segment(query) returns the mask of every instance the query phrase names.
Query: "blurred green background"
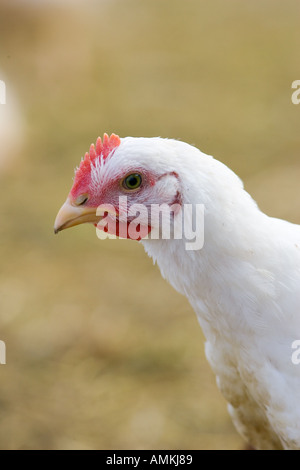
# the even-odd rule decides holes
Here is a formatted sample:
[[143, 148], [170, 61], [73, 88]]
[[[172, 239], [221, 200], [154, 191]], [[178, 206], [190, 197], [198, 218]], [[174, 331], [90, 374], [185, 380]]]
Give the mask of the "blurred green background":
[[256, 0], [252, 2], [188, 0], [125, 0], [61, 2], [0, 0], [0, 79], [6, 80], [8, 104], [0, 106], [1, 256], [0, 285], [0, 339], [7, 343], [7, 365], [0, 365], [0, 448], [27, 449], [143, 449], [239, 449], [244, 445], [231, 424], [224, 401], [215, 384], [215, 379], [204, 357], [203, 336], [194, 313], [185, 298], [176, 293], [161, 277], [138, 243], [120, 240], [99, 241], [92, 226], [81, 226], [53, 237], [54, 219], [72, 184], [73, 170], [91, 143], [104, 132], [128, 135], [178, 138], [193, 144], [227, 164], [242, 177], [249, 191], [267, 213], [300, 223], [300, 204], [299, 189], [300, 107], [291, 103], [291, 83], [300, 77], [299, 48], [300, 1]]

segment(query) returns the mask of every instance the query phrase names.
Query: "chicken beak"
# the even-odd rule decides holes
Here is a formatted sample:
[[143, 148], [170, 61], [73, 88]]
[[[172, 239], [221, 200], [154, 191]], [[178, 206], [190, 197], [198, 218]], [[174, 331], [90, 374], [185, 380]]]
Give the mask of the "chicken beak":
[[54, 233], [56, 234], [60, 231], [80, 224], [87, 223], [92, 223], [97, 224], [102, 217], [96, 215], [96, 208], [89, 207], [83, 206], [74, 206], [69, 196], [66, 201], [61, 208], [58, 213], [54, 225]]

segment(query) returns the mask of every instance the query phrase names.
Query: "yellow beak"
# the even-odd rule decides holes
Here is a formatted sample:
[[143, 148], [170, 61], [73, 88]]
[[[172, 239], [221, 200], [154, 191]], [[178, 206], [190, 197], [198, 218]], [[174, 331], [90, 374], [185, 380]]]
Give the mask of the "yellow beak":
[[82, 206], [78, 206], [74, 205], [69, 197], [68, 197], [66, 201], [61, 208], [58, 213], [54, 225], [54, 233], [56, 234], [60, 231], [80, 224], [87, 223], [98, 223], [101, 217], [96, 215], [96, 208]]

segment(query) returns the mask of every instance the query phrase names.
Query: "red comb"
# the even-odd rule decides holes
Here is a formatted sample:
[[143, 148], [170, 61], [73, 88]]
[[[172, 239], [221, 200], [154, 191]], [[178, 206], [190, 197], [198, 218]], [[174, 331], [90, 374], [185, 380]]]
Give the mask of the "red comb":
[[94, 144], [91, 144], [89, 152], [86, 152], [83, 162], [90, 164], [97, 158], [101, 156], [105, 160], [111, 152], [114, 149], [119, 146], [121, 142], [119, 136], [112, 133], [110, 137], [105, 133], [103, 137], [103, 143], [100, 136], [98, 137], [96, 143], [96, 149]]
[[99, 136], [96, 142], [96, 148], [94, 144], [91, 144], [89, 152], [86, 152], [84, 158], [81, 162], [79, 167], [76, 172], [75, 179], [72, 191], [76, 191], [77, 186], [79, 185], [81, 180], [86, 178], [88, 174], [90, 174], [91, 165], [97, 158], [102, 157], [103, 161], [110, 155], [112, 151], [120, 145], [121, 141], [118, 135], [113, 134], [112, 133], [110, 137], [105, 133], [103, 137], [103, 142]]

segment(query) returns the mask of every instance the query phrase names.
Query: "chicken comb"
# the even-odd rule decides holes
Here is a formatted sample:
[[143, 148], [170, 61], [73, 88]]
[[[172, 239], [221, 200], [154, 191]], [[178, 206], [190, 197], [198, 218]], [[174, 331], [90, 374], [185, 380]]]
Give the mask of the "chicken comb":
[[74, 184], [72, 190], [75, 193], [81, 183], [89, 177], [91, 169], [91, 166], [97, 158], [102, 158], [104, 162], [114, 149], [115, 149], [119, 146], [121, 142], [120, 137], [114, 134], [111, 134], [110, 137], [105, 133], [102, 141], [101, 137], [97, 137], [96, 145], [91, 144], [89, 151], [90, 152], [86, 152], [84, 157], [81, 162], [79, 166], [76, 170]]
[[79, 167], [76, 172], [76, 176], [80, 176], [90, 170], [91, 165], [97, 158], [102, 157], [104, 161], [115, 148], [119, 146], [121, 142], [120, 137], [112, 133], [110, 137], [105, 133], [103, 137], [103, 142], [101, 138], [102, 137], [98, 137], [96, 142], [96, 146], [92, 143], [89, 150], [90, 151], [85, 153], [84, 159], [81, 162]]
[[96, 148], [94, 144], [91, 144], [89, 151], [85, 153], [85, 156], [83, 162], [89, 165], [97, 158], [101, 155], [104, 161], [112, 151], [121, 144], [120, 137], [112, 133], [110, 137], [105, 133], [103, 137], [103, 142], [101, 138], [102, 137], [98, 137], [96, 143]]

